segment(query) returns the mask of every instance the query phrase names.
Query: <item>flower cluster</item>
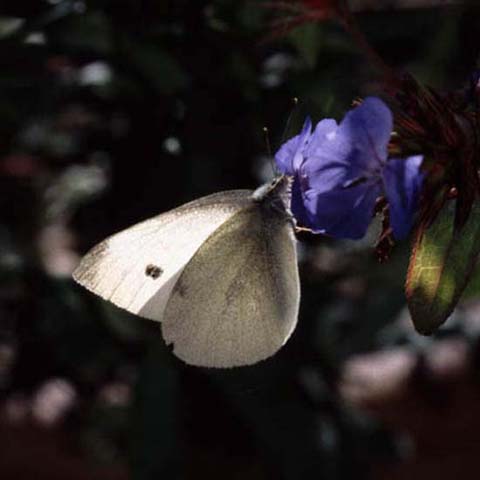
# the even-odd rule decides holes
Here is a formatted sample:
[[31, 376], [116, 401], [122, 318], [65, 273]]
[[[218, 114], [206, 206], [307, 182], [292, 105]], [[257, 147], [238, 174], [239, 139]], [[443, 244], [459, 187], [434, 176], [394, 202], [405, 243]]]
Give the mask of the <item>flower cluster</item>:
[[[457, 304], [480, 260], [480, 139], [480, 71], [474, 71], [468, 84], [456, 90], [443, 92], [418, 82], [407, 72], [399, 72], [386, 63], [362, 33], [351, 10], [351, 2], [328, 0], [297, 0], [285, 2], [273, 0], [274, 10], [283, 13], [283, 34], [299, 24], [336, 20], [379, 74], [378, 83], [389, 100], [395, 119], [395, 135], [392, 135], [392, 114], [387, 106], [378, 98], [368, 98], [358, 107], [349, 112], [339, 125], [331, 119], [321, 121], [312, 132], [311, 122], [307, 119], [301, 133], [284, 144], [275, 156], [278, 167], [284, 174], [293, 177], [291, 208], [299, 226], [336, 237], [357, 239], [364, 235], [373, 216], [377, 213], [383, 214], [382, 231], [375, 249], [379, 262], [388, 259], [394, 239], [404, 238], [415, 225], [405, 288], [409, 309], [415, 327], [420, 333], [429, 334], [445, 322]], [[272, 33], [279, 34], [281, 28], [276, 28]]]
[[292, 212], [300, 225], [313, 231], [339, 238], [357, 239], [363, 237], [373, 216], [379, 197], [384, 196], [388, 202], [390, 223], [395, 239], [403, 239], [411, 229], [423, 178], [421, 167], [423, 157], [419, 155], [402, 158], [388, 158], [388, 148], [393, 126], [392, 114], [387, 106], [378, 98], [369, 97], [359, 106], [348, 112], [340, 124], [329, 118], [319, 122], [313, 132], [311, 121], [307, 119], [300, 134], [286, 142], [275, 155], [277, 166], [281, 172], [294, 178], [292, 189]]

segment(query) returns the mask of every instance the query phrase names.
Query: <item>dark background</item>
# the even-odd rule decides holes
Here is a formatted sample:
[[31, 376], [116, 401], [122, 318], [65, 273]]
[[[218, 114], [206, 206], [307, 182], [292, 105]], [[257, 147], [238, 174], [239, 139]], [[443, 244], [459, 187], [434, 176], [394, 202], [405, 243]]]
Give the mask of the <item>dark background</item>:
[[[408, 260], [408, 242], [396, 246], [390, 263], [379, 265], [372, 254], [375, 231], [357, 243], [300, 235], [302, 300], [299, 324], [288, 344], [274, 357], [255, 366], [229, 370], [211, 370], [186, 366], [166, 349], [157, 325], [114, 308], [75, 285], [69, 276], [82, 254], [107, 235], [194, 198], [229, 188], [254, 188], [274, 174], [262, 127], [267, 126], [273, 152], [285, 138], [294, 134], [308, 111], [315, 121], [330, 115], [339, 121], [356, 97], [382, 93], [378, 74], [353, 41], [334, 20], [302, 26], [289, 32], [279, 24], [279, 13], [263, 2], [226, 0], [198, 1], [75, 0], [5, 1], [0, 10], [0, 479], [225, 479], [301, 479], [450, 478], [454, 474], [476, 479], [474, 467], [478, 451], [478, 309], [475, 281], [462, 306], [434, 338], [426, 339], [414, 333], [405, 309], [403, 282]], [[480, 12], [474, 2], [460, 2], [454, 7], [400, 0], [389, 2], [354, 2], [360, 28], [387, 63], [443, 90], [465, 88], [478, 59]]]

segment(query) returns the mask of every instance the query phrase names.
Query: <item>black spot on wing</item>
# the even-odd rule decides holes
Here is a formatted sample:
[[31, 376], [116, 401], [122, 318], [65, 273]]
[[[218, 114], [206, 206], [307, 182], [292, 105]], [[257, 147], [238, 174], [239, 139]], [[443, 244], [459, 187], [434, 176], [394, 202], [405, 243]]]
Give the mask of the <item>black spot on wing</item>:
[[160, 267], [156, 265], [152, 264], [148, 264], [146, 267], [145, 271], [145, 275], [151, 277], [152, 279], [156, 279], [160, 277], [163, 273], [163, 269]]

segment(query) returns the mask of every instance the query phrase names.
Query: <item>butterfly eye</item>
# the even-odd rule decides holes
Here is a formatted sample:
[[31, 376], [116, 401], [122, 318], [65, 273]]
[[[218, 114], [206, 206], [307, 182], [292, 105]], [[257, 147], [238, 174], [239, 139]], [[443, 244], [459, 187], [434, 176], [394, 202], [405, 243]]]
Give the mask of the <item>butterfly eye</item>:
[[270, 186], [269, 184], [270, 189], [275, 189], [273, 188], [277, 187], [284, 177], [282, 176], [277, 176], [270, 182]]

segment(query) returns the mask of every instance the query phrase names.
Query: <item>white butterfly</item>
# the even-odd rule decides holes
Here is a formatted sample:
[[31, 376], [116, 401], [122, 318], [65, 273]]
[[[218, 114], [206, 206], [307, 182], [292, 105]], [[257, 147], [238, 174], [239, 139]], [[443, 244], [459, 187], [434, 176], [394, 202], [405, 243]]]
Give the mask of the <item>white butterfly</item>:
[[225, 191], [201, 198], [133, 226], [108, 238], [93, 248], [83, 259], [73, 275], [76, 281], [97, 295], [132, 313], [161, 322], [163, 336], [167, 344], [173, 344], [173, 353], [189, 364], [210, 367], [230, 367], [253, 364], [276, 353], [290, 336], [297, 322], [300, 294], [293, 220], [286, 205], [290, 180], [282, 176], [254, 191], [246, 190]]

